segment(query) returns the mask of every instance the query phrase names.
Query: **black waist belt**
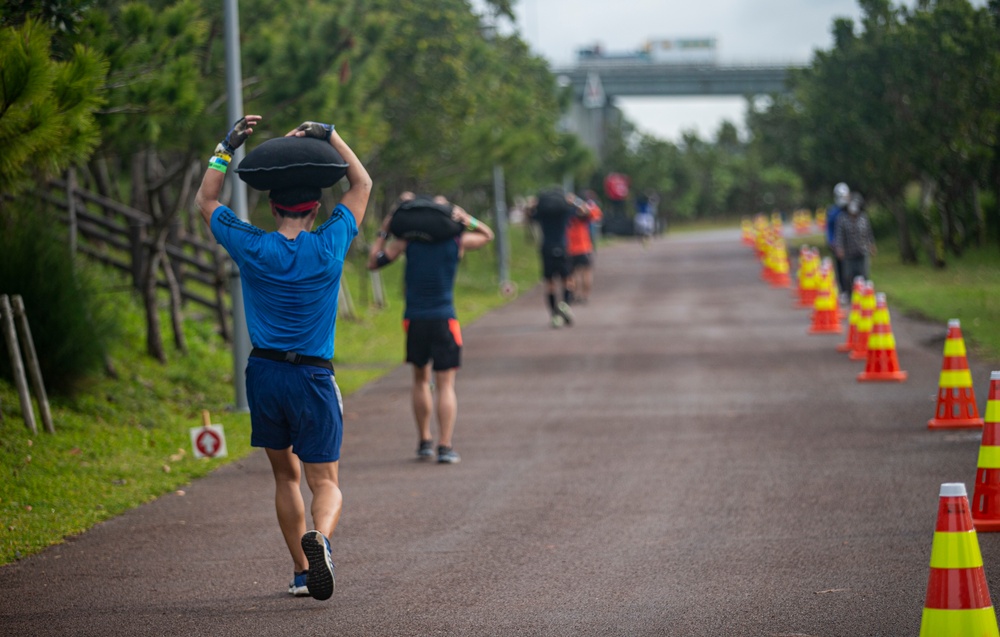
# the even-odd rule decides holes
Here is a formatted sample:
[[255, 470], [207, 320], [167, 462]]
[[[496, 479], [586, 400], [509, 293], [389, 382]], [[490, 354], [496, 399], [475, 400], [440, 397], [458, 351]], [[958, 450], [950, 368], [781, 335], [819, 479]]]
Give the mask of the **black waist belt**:
[[287, 352], [257, 348], [256, 347], [251, 350], [250, 356], [274, 361], [287, 362], [298, 365], [305, 365], [321, 367], [333, 371], [334, 369], [332, 362], [323, 358], [310, 356], [306, 356], [292, 352]]

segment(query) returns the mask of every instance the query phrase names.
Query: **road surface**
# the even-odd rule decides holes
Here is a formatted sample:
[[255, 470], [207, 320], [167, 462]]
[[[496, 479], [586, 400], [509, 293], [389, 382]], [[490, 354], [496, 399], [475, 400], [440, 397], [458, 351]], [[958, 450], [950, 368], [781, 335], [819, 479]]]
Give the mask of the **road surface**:
[[[941, 482], [965, 482], [972, 495], [981, 435], [977, 430], [930, 431], [946, 326], [908, 319], [889, 302], [899, 361], [910, 377], [902, 384], [861, 384], [854, 379], [864, 365], [835, 350], [844, 336], [807, 334], [811, 313], [794, 307], [791, 290], [771, 288], [760, 279], [760, 265], [735, 231], [661, 237], [648, 250], [630, 242], [600, 250], [596, 264], [596, 290], [571, 329], [550, 329], [540, 289], [530, 290], [510, 304], [464, 327], [465, 355], [458, 381], [459, 419], [455, 443], [463, 462], [452, 466], [419, 463], [409, 403], [410, 370], [402, 366], [348, 397], [341, 475], [346, 507], [333, 541], [337, 590], [328, 602], [287, 596], [291, 567], [274, 518], [270, 470], [259, 451], [192, 484], [183, 496], [169, 494], [41, 553], [0, 569], [0, 635], [45, 635], [654, 636], [844, 637], [918, 635]], [[1000, 591], [1000, 535], [978, 533], [992, 594]], [[981, 414], [992, 365], [969, 355]]]

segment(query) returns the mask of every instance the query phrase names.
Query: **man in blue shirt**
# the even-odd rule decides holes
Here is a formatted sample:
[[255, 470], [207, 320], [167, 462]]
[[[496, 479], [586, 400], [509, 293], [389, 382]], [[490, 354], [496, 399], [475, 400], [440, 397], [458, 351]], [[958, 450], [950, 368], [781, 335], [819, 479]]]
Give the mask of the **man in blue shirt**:
[[[396, 237], [388, 241], [392, 214], [386, 216], [381, 229], [370, 250], [368, 268], [374, 270], [392, 262], [402, 254], [406, 254], [404, 328], [406, 332], [406, 360], [414, 368], [412, 402], [419, 438], [417, 453], [419, 459], [432, 459], [434, 454], [430, 425], [432, 408], [436, 407], [439, 435], [436, 462], [452, 464], [460, 461], [452, 441], [457, 413], [455, 382], [457, 370], [460, 366], [462, 339], [454, 305], [454, 283], [458, 265], [465, 251], [480, 249], [494, 239], [494, 233], [490, 228], [458, 206], [449, 204], [444, 197], [434, 197], [434, 204], [451, 207], [452, 218], [466, 229], [460, 235], [439, 241], [402, 240]], [[437, 401], [435, 406], [430, 384], [432, 368]], [[413, 193], [407, 192], [400, 196], [400, 202], [415, 199]]]
[[[338, 473], [344, 410], [332, 367], [338, 296], [345, 256], [363, 218], [373, 183], [359, 159], [331, 125], [307, 121], [285, 136], [326, 139], [348, 164], [346, 175], [350, 187], [326, 221], [313, 230], [320, 207], [321, 189], [302, 187], [270, 191], [270, 202], [277, 230], [269, 233], [238, 218], [233, 211], [218, 200], [233, 151], [244, 143], [262, 117], [250, 114], [240, 120], [216, 149], [195, 200], [217, 241], [225, 248], [240, 269], [249, 336], [253, 347], [245, 373], [252, 428], [251, 445], [265, 448], [276, 482], [275, 503], [279, 525], [293, 561], [293, 578], [288, 593], [328, 600], [336, 587], [329, 538], [338, 524], [343, 502]], [[299, 487], [303, 471], [312, 494], [311, 512], [314, 529], [307, 532], [304, 501]]]

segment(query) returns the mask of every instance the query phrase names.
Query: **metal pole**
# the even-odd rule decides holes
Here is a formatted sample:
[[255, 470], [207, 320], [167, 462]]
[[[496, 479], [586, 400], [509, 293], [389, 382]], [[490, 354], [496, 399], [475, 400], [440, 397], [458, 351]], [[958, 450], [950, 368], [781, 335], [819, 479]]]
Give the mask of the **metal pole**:
[[497, 163], [493, 169], [496, 218], [496, 238], [500, 283], [502, 291], [510, 280], [509, 257], [509, 246], [507, 234], [508, 224], [505, 196], [505, 181], [503, 167]]
[[[233, 352], [235, 400], [235, 411], [249, 411], [245, 380], [245, 370], [250, 350], [250, 343], [243, 300], [241, 279], [238, 267], [233, 264], [230, 284], [233, 308], [234, 333], [233, 340]], [[226, 81], [228, 96], [227, 121], [232, 124], [243, 117], [242, 84], [239, 38], [238, 0], [225, 0], [225, 21]], [[230, 206], [238, 217], [245, 221], [249, 220], [246, 185], [231, 174], [233, 198]], [[237, 167], [245, 155], [245, 149], [241, 147], [234, 153], [232, 165]]]

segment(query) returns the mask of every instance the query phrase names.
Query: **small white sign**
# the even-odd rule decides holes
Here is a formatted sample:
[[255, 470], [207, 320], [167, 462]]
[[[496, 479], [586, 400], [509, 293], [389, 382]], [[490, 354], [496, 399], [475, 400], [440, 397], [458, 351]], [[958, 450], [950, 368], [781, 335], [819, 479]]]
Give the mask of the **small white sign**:
[[190, 433], [194, 456], [197, 458], [217, 458], [227, 456], [227, 451], [225, 437], [222, 425], [215, 424], [191, 428]]

